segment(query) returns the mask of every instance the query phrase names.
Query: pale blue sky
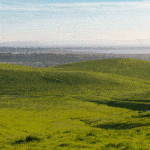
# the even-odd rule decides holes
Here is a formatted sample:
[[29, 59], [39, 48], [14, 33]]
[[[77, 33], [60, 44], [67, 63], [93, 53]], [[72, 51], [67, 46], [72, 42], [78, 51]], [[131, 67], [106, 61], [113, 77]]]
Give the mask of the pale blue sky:
[[150, 45], [150, 2], [146, 1], [130, 1], [110, 0], [106, 1], [98, 0], [92, 1], [94, 0], [73, 0], [54, 0], [13, 0], [13, 2], [9, 0], [0, 0], [1, 6], [1, 37], [0, 42], [19, 41], [39, 41], [39, 42], [51, 45], [90, 45], [94, 46], [107, 45]]

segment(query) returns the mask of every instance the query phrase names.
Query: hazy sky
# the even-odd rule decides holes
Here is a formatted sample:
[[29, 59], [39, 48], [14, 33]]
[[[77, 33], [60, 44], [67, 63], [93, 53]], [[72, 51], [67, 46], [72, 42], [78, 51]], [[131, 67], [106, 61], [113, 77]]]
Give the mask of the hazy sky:
[[78, 0], [12, 0], [0, 0], [1, 14], [1, 25], [0, 42], [19, 41], [38, 41], [44, 44], [55, 45], [84, 45], [82, 46], [93, 45], [97, 46], [104, 45], [150, 45], [150, 2], [142, 0], [141, 1], [133, 0], [126, 1], [120, 0]]

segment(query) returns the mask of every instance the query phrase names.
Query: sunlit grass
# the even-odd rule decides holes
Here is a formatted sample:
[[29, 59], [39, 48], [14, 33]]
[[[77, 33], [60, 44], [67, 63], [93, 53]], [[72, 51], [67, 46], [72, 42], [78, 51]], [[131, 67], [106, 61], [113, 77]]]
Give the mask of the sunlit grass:
[[[149, 68], [150, 64], [148, 61], [144, 61], [132, 59], [110, 59], [104, 60], [83, 62], [48, 68], [36, 68], [5, 64], [0, 64], [0, 145], [0, 149], [5, 150], [9, 149], [12, 150], [17, 149], [21, 150], [38, 149], [70, 149], [74, 150], [79, 149], [111, 149], [121, 149], [149, 149], [150, 145], [150, 123], [149, 119], [150, 115], [150, 93]], [[132, 70], [134, 65], [136, 71]], [[141, 67], [138, 63], [142, 65], [143, 71]]]

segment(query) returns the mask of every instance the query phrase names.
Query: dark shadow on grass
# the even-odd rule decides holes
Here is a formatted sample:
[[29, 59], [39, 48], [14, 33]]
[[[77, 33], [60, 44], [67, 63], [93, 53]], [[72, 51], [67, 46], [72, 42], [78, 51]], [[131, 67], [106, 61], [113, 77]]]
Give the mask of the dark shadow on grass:
[[132, 116], [132, 118], [141, 118], [150, 117], [150, 114], [141, 114], [137, 116]]
[[140, 102], [139, 103], [143, 102], [150, 103], [150, 100], [136, 100], [124, 99], [119, 100], [121, 99], [117, 99], [117, 101], [132, 102], [138, 102], [136, 103]]
[[146, 124], [142, 123], [129, 123], [131, 124], [123, 123], [104, 123], [106, 124], [101, 124], [95, 125], [92, 127], [107, 129], [123, 130], [128, 129], [137, 128], [135, 127], [149, 126], [150, 124], [150, 123], [144, 123]]
[[65, 147], [71, 145], [68, 143], [63, 143], [58, 146], [60, 147]]
[[111, 143], [107, 144], [104, 146], [107, 148], [111, 148], [112, 147], [117, 148], [124, 147], [126, 145], [123, 143], [119, 143], [117, 144]]
[[48, 81], [54, 83], [64, 83], [59, 79], [57, 79], [44, 76], [45, 77], [42, 77], [43, 82], [44, 81]]
[[130, 109], [136, 111], [141, 111], [150, 110], [150, 104], [146, 104], [142, 103], [144, 104], [140, 103], [130, 102], [114, 101], [102, 101], [104, 102], [100, 101], [93, 101], [95, 100], [89, 102], [94, 102], [98, 104], [106, 104], [108, 106], [114, 107], [125, 108]]
[[11, 144], [20, 144], [27, 143], [35, 141], [39, 142], [40, 140], [41, 142], [41, 139], [35, 136], [30, 136], [32, 135], [27, 136], [23, 141], [23, 139], [17, 140]]
[[109, 101], [107, 104], [108, 106], [117, 107], [130, 109], [136, 111], [141, 111], [150, 110], [150, 104], [143, 104], [145, 103], [141, 104], [143, 103], [138, 104], [140, 103], [136, 103], [132, 102], [134, 103], [129, 102], [125, 102], [113, 101]]
[[13, 143], [11, 144], [21, 144], [26, 142], [23, 140], [18, 140]]

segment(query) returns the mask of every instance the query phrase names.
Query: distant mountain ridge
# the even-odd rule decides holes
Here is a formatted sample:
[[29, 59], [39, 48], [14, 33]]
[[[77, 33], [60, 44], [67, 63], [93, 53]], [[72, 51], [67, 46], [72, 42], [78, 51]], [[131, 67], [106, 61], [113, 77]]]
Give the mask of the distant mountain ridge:
[[33, 48], [41, 47], [45, 48], [50, 47], [79, 47], [77, 46], [82, 47], [88, 47], [86, 46], [72, 45], [58, 45], [50, 44], [46, 42], [32, 41], [12, 41], [8, 42], [2, 42], [0, 43], [0, 47], [15, 47], [22, 48], [26, 48], [35, 47]]
[[69, 44], [65, 45], [55, 44], [56, 45], [45, 42], [35, 41], [11, 41], [9, 42], [0, 42], [0, 47], [13, 47], [17, 48], [15, 47], [22, 48], [33, 48], [33, 47], [35, 48], [40, 47], [44, 48], [55, 47], [60, 47], [75, 48], [95, 48], [110, 49], [125, 49], [129, 48], [134, 49], [140, 48], [141, 49], [145, 48], [146, 49], [150, 49], [150, 46], [145, 45], [137, 46], [139, 45], [134, 46], [136, 45], [75, 45], [77, 44], [73, 45], [75, 44], [71, 45], [73, 44], [67, 45]]
[[34, 41], [17, 41], [19, 42], [15, 41], [11, 41], [13, 42], [6, 42], [0, 43], [0, 47], [18, 47], [22, 48], [35, 47], [46, 47], [46, 45], [44, 45], [40, 42], [36, 41], [32, 42]]

